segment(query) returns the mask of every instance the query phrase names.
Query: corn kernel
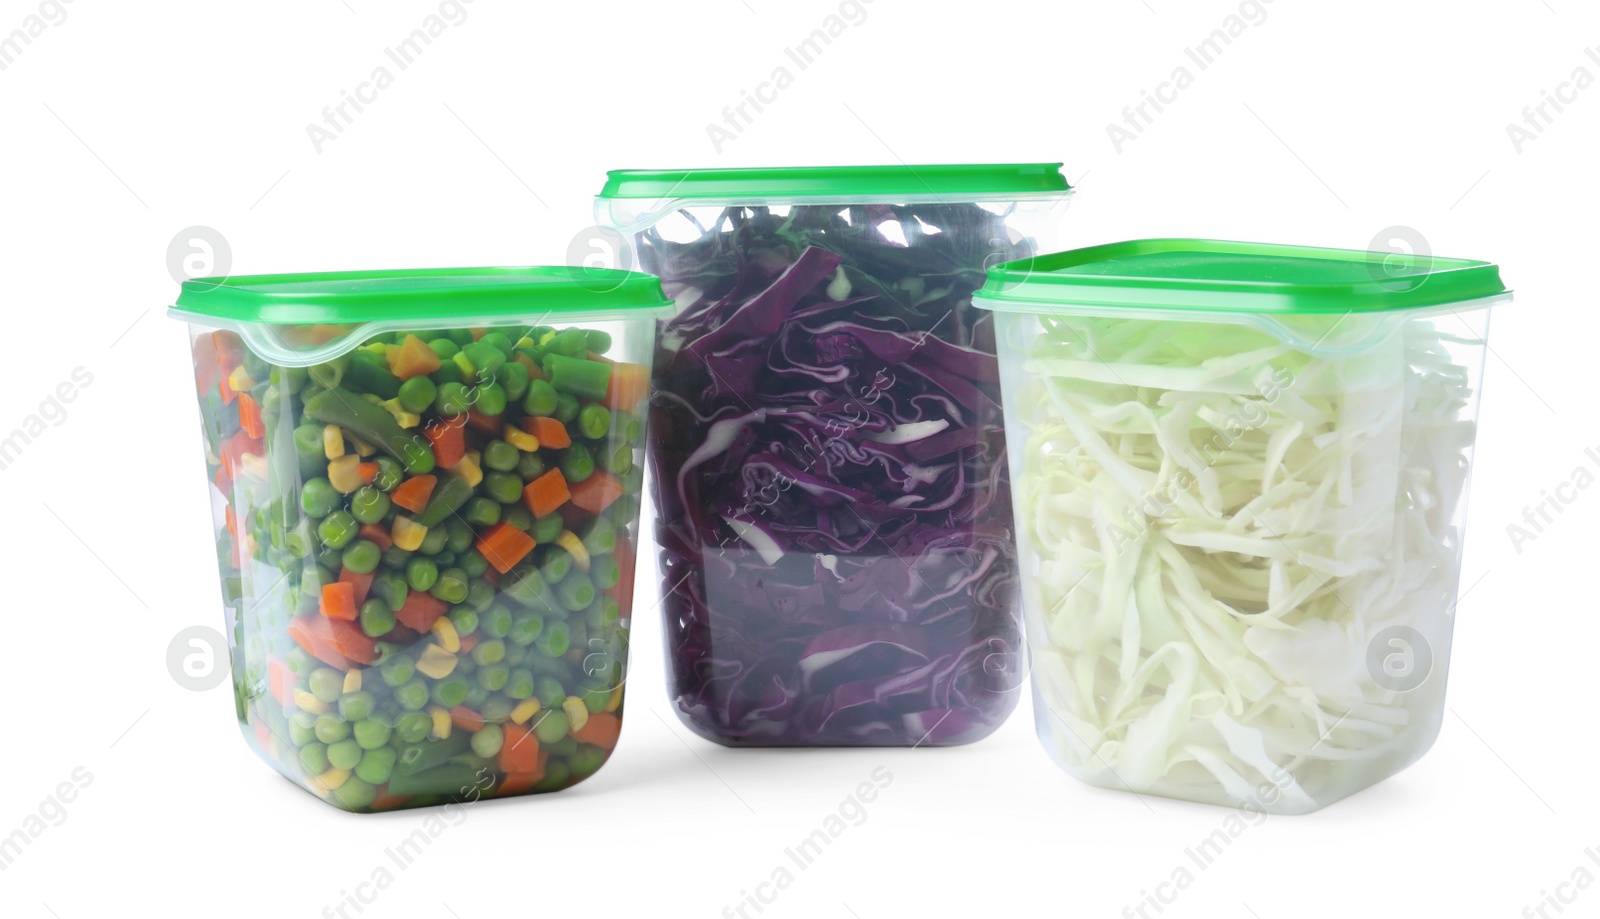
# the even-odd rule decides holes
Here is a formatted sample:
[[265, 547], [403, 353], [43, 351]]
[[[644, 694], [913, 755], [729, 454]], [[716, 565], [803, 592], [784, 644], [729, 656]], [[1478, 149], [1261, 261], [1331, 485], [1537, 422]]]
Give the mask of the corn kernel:
[[455, 464], [448, 467], [447, 471], [463, 479], [470, 485], [475, 487], [482, 482], [483, 476], [476, 453], [470, 452]]
[[570, 727], [570, 731], [577, 731], [583, 728], [589, 717], [588, 709], [581, 698], [573, 696], [569, 696], [562, 702], [561, 707], [568, 717]]
[[434, 644], [425, 647], [415, 666], [416, 670], [432, 679], [439, 680], [446, 678], [452, 673], [457, 664], [456, 656], [438, 645]]
[[362, 672], [358, 669], [352, 669], [345, 674], [342, 690], [345, 693], [352, 693], [360, 691], [362, 687]]
[[305, 689], [295, 688], [292, 692], [292, 697], [297, 707], [311, 714], [320, 714], [325, 713], [329, 710], [329, 706]]
[[441, 648], [453, 654], [459, 652], [461, 647], [459, 635], [453, 623], [448, 617], [441, 617], [434, 622], [431, 631], [438, 637]]
[[377, 451], [376, 447], [360, 439], [353, 436], [346, 435], [348, 439], [354, 447], [357, 455], [364, 458], [374, 455]]
[[458, 351], [452, 358], [452, 360], [466, 377], [470, 379], [476, 375], [477, 369], [463, 352]]
[[330, 461], [328, 465], [328, 480], [335, 490], [342, 494], [350, 494], [365, 484], [358, 467], [361, 461], [359, 456], [352, 454], [346, 454]]
[[510, 712], [510, 719], [517, 724], [524, 724], [541, 710], [541, 704], [537, 698], [530, 698], [517, 704]]
[[417, 426], [421, 420], [418, 414], [407, 411], [400, 403], [397, 398], [384, 401], [380, 404], [394, 417], [397, 424], [403, 428], [412, 428]]
[[328, 460], [337, 459], [345, 455], [344, 441], [341, 427], [330, 424], [324, 427], [322, 436], [324, 453]]
[[346, 769], [330, 768], [313, 779], [314, 783], [329, 791], [336, 790], [346, 783], [350, 777], [351, 771]]
[[240, 462], [240, 468], [242, 475], [260, 481], [266, 481], [268, 477], [268, 466], [265, 457], [256, 454], [246, 453], [241, 455]]
[[409, 517], [397, 516], [392, 524], [391, 535], [395, 546], [406, 551], [415, 551], [420, 547], [428, 532], [428, 528], [417, 523]]
[[227, 379], [229, 387], [236, 392], [244, 392], [254, 387], [256, 383], [241, 364], [230, 373]]
[[589, 553], [579, 537], [570, 530], [563, 530], [561, 534], [554, 540], [555, 544], [567, 550], [573, 557], [575, 565], [582, 571], [587, 573], [590, 569], [591, 561]]
[[615, 712], [620, 706], [623, 695], [623, 687], [619, 685], [613, 689], [604, 710], [609, 713]]
[[441, 706], [431, 706], [428, 711], [431, 719], [431, 735], [436, 739], [442, 740], [450, 737], [453, 725], [449, 712]]
[[502, 437], [505, 441], [521, 451], [532, 452], [539, 450], [539, 442], [535, 436], [513, 425], [508, 424], [503, 427]]

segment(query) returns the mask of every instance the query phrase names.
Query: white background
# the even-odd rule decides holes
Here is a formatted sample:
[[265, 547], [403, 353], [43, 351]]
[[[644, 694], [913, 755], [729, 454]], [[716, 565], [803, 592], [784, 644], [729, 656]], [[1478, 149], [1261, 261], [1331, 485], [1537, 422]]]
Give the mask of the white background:
[[[0, 916], [324, 916], [427, 814], [347, 817], [291, 786], [255, 759], [237, 735], [228, 688], [187, 692], [168, 675], [166, 647], [181, 627], [220, 624], [185, 332], [161, 314], [177, 290], [165, 264], [169, 241], [189, 225], [214, 226], [231, 243], [233, 272], [563, 262], [608, 167], [1061, 160], [1082, 189], [1067, 217], [1066, 245], [1175, 234], [1364, 248], [1393, 224], [1419, 230], [1435, 254], [1497, 260], [1519, 299], [1494, 317], [1447, 719], [1435, 749], [1407, 772], [1312, 817], [1274, 817], [1250, 828], [1161, 917], [1521, 916], [1582, 866], [1600, 875], [1594, 744], [1598, 490], [1562, 489], [1572, 502], [1539, 538], [1514, 548], [1506, 527], [1600, 454], [1594, 399], [1596, 148], [1600, 87], [1587, 89], [1518, 153], [1505, 127], [1590, 60], [1584, 44], [1600, 44], [1600, 11], [1574, 0], [1445, 3], [1279, 0], [1203, 72], [1183, 55], [1240, 7], [1228, 0], [969, 4], [876, 0], [803, 72], [783, 54], [840, 7], [834, 0], [560, 3], [479, 0], [320, 154], [305, 131], [439, 6], [435, 0], [289, 0], [252, 4], [78, 0], [0, 73], [0, 244], [5, 272], [0, 433], [19, 425], [79, 365], [94, 375], [64, 415], [4, 471], [5, 604], [0, 614], [0, 836], [18, 827], [79, 766], [93, 781], [0, 877]], [[1128, 916], [1230, 812], [1088, 788], [1059, 772], [1035, 742], [1029, 701], [991, 740], [957, 749], [790, 752], [721, 749], [691, 736], [673, 719], [663, 688], [659, 623], [646, 595], [639, 606], [627, 724], [617, 756], [594, 780], [561, 795], [476, 805], [370, 905], [347, 916], [724, 915], [880, 765], [894, 781], [835, 844], [759, 915], [886, 919], [920, 913]], [[1105, 126], [1186, 63], [1195, 83], [1119, 153]], [[705, 126], [786, 63], [796, 79], [742, 134], [715, 150]], [[1596, 915], [1600, 889], [1565, 887], [1567, 915]], [[0, 35], [40, 8], [34, 0], [2, 0]]]

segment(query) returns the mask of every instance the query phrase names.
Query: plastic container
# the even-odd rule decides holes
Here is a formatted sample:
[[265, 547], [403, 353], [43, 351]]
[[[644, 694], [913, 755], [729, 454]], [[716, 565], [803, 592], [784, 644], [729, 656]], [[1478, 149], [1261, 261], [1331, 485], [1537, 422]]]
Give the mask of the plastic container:
[[1194, 240], [1147, 240], [1062, 253], [994, 268], [975, 303], [997, 313], [1038, 733], [1045, 747], [1068, 772], [1092, 785], [1283, 814], [1310, 812], [1392, 775], [1418, 759], [1433, 743], [1442, 720], [1476, 412], [1490, 306], [1511, 299], [1491, 263], [1376, 253]]
[[989, 266], [1048, 244], [1071, 191], [1055, 163], [1026, 165], [853, 167], [612, 173], [596, 207], [600, 218], [629, 238], [642, 268], [658, 274], [681, 312], [662, 326], [654, 366], [651, 452], [671, 697], [683, 722], [703, 737], [728, 745], [937, 745], [970, 742], [989, 734], [1013, 710], [1024, 678], [1009, 498], [991, 321], [969, 299]]
[[672, 312], [655, 279], [641, 274], [561, 268], [484, 268], [239, 277], [186, 282], [171, 315], [190, 324], [238, 718], [247, 743], [282, 774], [340, 809], [361, 812], [560, 790], [593, 774], [608, 759], [620, 728], [642, 471], [648, 362], [657, 316]]

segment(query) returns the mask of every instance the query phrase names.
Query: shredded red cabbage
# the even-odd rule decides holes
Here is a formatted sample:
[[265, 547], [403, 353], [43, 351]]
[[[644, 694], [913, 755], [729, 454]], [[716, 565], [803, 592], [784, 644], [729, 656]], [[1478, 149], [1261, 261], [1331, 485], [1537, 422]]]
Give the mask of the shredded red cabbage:
[[676, 706], [690, 728], [720, 743], [760, 745], [895, 745], [964, 743], [991, 733], [1015, 706], [1020, 649], [1011, 511], [991, 318], [969, 302], [989, 263], [1023, 254], [1007, 238], [1005, 218], [975, 204], [796, 206], [783, 215], [760, 207], [729, 207], [697, 240], [677, 244], [651, 229], [638, 237], [642, 266], [662, 277], [682, 311], [664, 324], [655, 364], [651, 422], [665, 616]]

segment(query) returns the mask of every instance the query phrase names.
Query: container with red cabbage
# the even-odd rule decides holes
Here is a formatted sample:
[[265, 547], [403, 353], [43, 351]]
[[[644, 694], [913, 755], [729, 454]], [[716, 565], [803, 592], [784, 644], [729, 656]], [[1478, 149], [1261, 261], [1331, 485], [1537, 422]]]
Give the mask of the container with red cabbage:
[[720, 744], [760, 746], [960, 745], [991, 734], [1014, 708], [1025, 676], [1010, 495], [992, 318], [970, 302], [990, 265], [1028, 255], [1049, 243], [1071, 192], [1056, 164], [614, 171], [598, 201], [600, 219], [626, 236], [638, 267], [660, 276], [679, 313], [661, 324], [653, 372], [650, 430], [661, 604], [667, 637], [670, 690], [679, 717], [696, 733]]

